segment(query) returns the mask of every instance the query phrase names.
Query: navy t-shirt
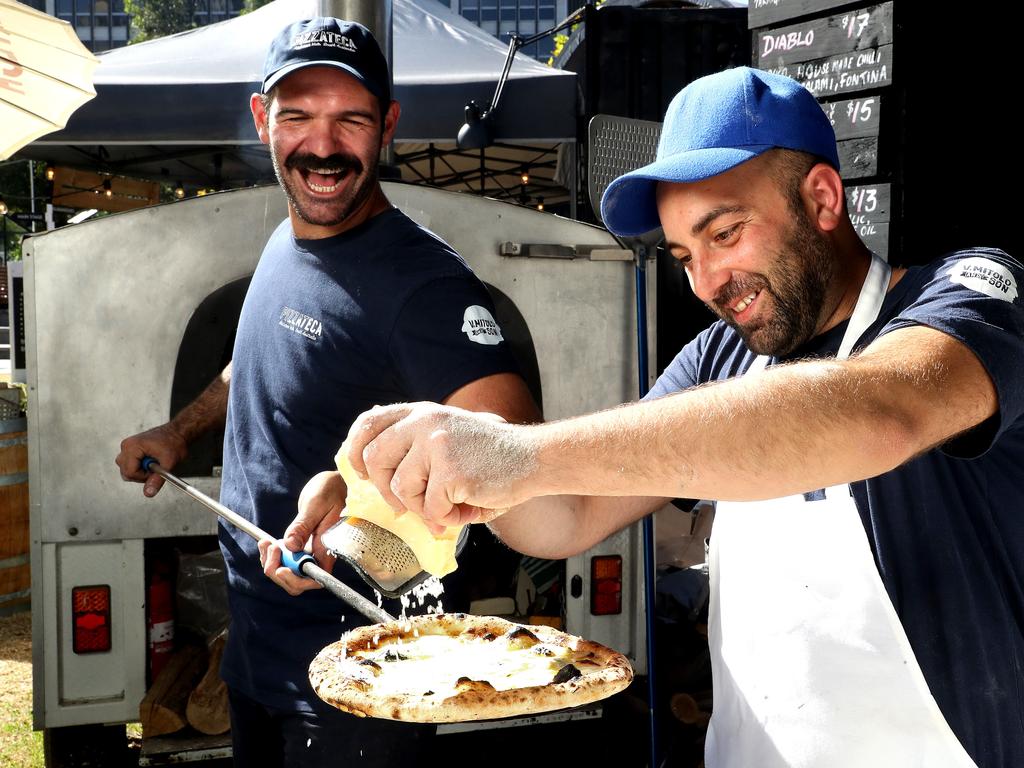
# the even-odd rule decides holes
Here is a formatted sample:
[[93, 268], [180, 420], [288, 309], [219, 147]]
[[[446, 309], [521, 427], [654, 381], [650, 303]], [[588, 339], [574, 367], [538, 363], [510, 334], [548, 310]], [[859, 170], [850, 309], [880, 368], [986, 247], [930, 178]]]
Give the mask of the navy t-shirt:
[[[296, 515], [298, 495], [312, 475], [335, 467], [333, 459], [356, 416], [375, 405], [406, 401], [442, 400], [462, 386], [485, 376], [518, 369], [495, 321], [488, 291], [448, 245], [393, 208], [350, 231], [322, 240], [296, 240], [287, 220], [271, 236], [254, 274], [242, 308], [234, 348], [225, 439], [221, 502], [278, 538]], [[366, 619], [323, 589], [292, 597], [262, 574], [255, 540], [234, 528], [221, 524], [220, 543], [227, 565], [233, 623], [221, 673], [231, 687], [268, 706], [308, 711], [316, 702], [306, 673], [315, 652]], [[374, 600], [371, 591], [346, 563], [338, 563], [334, 575]]]
[[[1024, 469], [1024, 310], [1018, 291], [1024, 284], [1024, 268], [999, 250], [977, 249], [950, 254], [924, 267], [912, 267], [886, 296], [878, 321], [862, 336], [854, 352], [887, 332], [914, 325], [930, 326], [959, 340], [976, 354], [996, 384], [999, 414], [972, 431], [881, 476], [851, 485], [884, 584], [901, 620], [934, 697], [955, 734], [979, 766], [1024, 766]], [[756, 357], [733, 330], [719, 321], [686, 346], [660, 377], [648, 398], [660, 397], [706, 382], [725, 379], [744, 373]], [[811, 341], [785, 359], [834, 357], [846, 328], [846, 322]]]

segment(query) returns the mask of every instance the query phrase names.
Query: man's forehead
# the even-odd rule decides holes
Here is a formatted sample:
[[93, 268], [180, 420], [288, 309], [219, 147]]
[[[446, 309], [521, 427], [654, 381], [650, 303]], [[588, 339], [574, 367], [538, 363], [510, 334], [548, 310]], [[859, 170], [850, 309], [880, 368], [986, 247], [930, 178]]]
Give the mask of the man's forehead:
[[359, 79], [343, 68], [327, 65], [312, 65], [297, 70], [282, 77], [274, 87], [278, 98], [307, 96], [311, 93], [315, 95], [327, 89], [334, 91], [342, 91], [354, 98], [362, 99], [371, 104], [376, 103], [376, 98], [372, 93]]

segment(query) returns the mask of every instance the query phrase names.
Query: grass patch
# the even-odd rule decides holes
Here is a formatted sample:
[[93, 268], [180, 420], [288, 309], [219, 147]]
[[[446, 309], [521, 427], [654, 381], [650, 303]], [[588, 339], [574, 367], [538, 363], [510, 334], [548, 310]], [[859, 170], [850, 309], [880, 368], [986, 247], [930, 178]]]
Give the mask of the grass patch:
[[0, 617], [0, 754], [4, 768], [41, 768], [44, 764], [42, 733], [32, 731], [31, 619], [28, 611]]

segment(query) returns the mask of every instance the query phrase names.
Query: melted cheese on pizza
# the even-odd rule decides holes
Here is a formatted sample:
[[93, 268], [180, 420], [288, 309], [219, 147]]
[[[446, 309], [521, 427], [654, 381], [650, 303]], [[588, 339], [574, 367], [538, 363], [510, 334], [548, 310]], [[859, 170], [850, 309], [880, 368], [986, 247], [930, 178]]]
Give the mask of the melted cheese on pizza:
[[487, 641], [476, 638], [458, 638], [445, 635], [423, 635], [406, 641], [390, 643], [374, 650], [355, 652], [354, 656], [372, 661], [382, 669], [372, 682], [375, 692], [381, 694], [437, 695], [444, 698], [457, 693], [460, 678], [487, 682], [497, 690], [548, 685], [569, 659], [570, 651], [564, 647], [540, 644], [527, 648], [514, 648], [503, 638]]
[[338, 469], [347, 486], [345, 515], [366, 520], [386, 529], [400, 538], [410, 547], [424, 571], [439, 578], [456, 570], [457, 566], [455, 551], [462, 525], [449, 527], [441, 534], [433, 535], [419, 516], [408, 512], [399, 516], [384, 500], [372, 483], [359, 477], [347, 459], [348, 445], [347, 440], [341, 447], [335, 458]]

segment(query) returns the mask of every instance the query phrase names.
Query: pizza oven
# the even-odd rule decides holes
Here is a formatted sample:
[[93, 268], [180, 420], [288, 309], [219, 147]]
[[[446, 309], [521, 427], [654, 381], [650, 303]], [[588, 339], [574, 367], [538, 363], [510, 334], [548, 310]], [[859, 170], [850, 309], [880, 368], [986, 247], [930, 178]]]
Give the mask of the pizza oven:
[[[25, 245], [25, 299], [34, 624], [41, 628], [38, 655], [54, 662], [37, 668], [37, 712], [45, 711], [45, 727], [133, 720], [146, 685], [146, 580], [151, 552], [167, 543], [182, 550], [209, 541], [216, 530], [216, 516], [181, 494], [166, 492], [144, 501], [138, 486], [122, 483], [112, 462], [122, 438], [161, 423], [201, 391], [228, 362], [244, 293], [264, 244], [287, 212], [284, 194], [275, 186], [237, 190], [104, 217], [27, 238]], [[601, 229], [505, 202], [388, 181], [384, 191], [397, 207], [456, 247], [491, 290], [503, 331], [546, 418], [555, 419], [609, 407], [635, 398], [637, 377], [633, 256]], [[636, 525], [609, 538], [601, 551], [623, 554], [622, 613], [594, 618], [589, 612], [590, 563], [585, 554], [566, 561], [566, 584], [573, 584], [566, 608], [568, 628], [628, 653], [643, 670], [642, 600], [639, 580], [640, 538]], [[70, 653], [70, 590], [77, 584], [110, 584], [110, 622], [118, 632], [113, 653], [89, 657]], [[208, 495], [218, 496], [222, 437], [211, 436], [195, 446], [177, 473]]]

